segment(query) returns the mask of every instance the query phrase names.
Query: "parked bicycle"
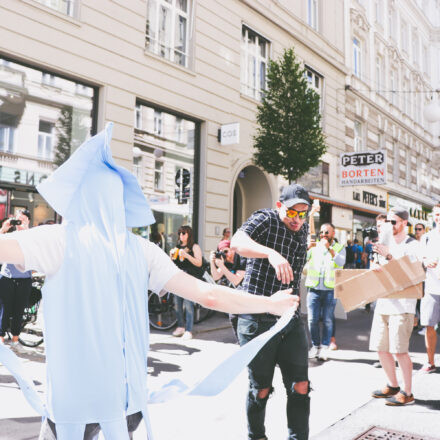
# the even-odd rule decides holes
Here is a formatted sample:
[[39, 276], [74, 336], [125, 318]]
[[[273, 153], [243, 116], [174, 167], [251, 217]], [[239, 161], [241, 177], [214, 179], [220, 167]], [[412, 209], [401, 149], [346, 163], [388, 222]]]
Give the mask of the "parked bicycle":
[[32, 288], [27, 307], [24, 310], [21, 331], [19, 338], [19, 342], [24, 346], [29, 347], [36, 347], [42, 344], [44, 340], [42, 330], [36, 324], [38, 313], [42, 298], [41, 289], [44, 283], [44, 275], [41, 274], [33, 275]]

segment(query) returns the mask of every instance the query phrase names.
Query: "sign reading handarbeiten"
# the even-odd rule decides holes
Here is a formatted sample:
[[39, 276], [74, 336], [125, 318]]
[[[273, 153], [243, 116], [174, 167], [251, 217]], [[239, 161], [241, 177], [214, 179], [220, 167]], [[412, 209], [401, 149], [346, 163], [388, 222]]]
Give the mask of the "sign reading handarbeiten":
[[386, 184], [386, 150], [370, 150], [372, 151], [349, 153], [344, 153], [340, 155], [340, 186], [363, 185], [371, 185]]

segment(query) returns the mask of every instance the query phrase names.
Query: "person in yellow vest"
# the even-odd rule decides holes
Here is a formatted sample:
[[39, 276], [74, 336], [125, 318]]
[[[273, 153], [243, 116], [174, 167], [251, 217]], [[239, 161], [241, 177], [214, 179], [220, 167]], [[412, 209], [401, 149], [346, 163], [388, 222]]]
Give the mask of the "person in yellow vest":
[[[336, 301], [334, 297], [335, 273], [335, 269], [340, 269], [344, 266], [346, 256], [345, 247], [336, 241], [334, 237], [335, 233], [335, 227], [330, 223], [326, 223], [321, 226], [319, 234], [319, 241], [315, 242], [313, 240], [307, 256], [307, 271], [306, 286], [308, 290], [307, 302], [309, 331], [311, 335], [312, 346], [309, 352], [309, 358], [318, 358], [322, 360], [327, 360], [329, 353], [329, 346], [332, 334]], [[321, 339], [320, 322], [321, 315], [323, 321], [322, 337]]]

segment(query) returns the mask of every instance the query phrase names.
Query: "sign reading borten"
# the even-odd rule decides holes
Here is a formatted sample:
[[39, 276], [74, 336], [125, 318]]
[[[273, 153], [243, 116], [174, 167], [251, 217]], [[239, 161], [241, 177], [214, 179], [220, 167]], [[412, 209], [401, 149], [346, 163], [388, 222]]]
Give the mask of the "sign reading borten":
[[371, 150], [373, 151], [350, 153], [343, 153], [340, 157], [340, 186], [361, 185], [369, 185], [386, 184], [386, 150]]

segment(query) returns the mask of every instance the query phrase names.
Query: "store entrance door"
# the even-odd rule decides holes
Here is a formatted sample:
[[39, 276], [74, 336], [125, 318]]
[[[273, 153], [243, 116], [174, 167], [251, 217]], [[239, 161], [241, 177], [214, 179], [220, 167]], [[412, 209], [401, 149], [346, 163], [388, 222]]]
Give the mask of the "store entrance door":
[[274, 204], [271, 193], [269, 183], [263, 172], [258, 168], [254, 166], [247, 166], [238, 175], [234, 188], [233, 213], [233, 231], [235, 232], [254, 211], [265, 208], [272, 208]]

